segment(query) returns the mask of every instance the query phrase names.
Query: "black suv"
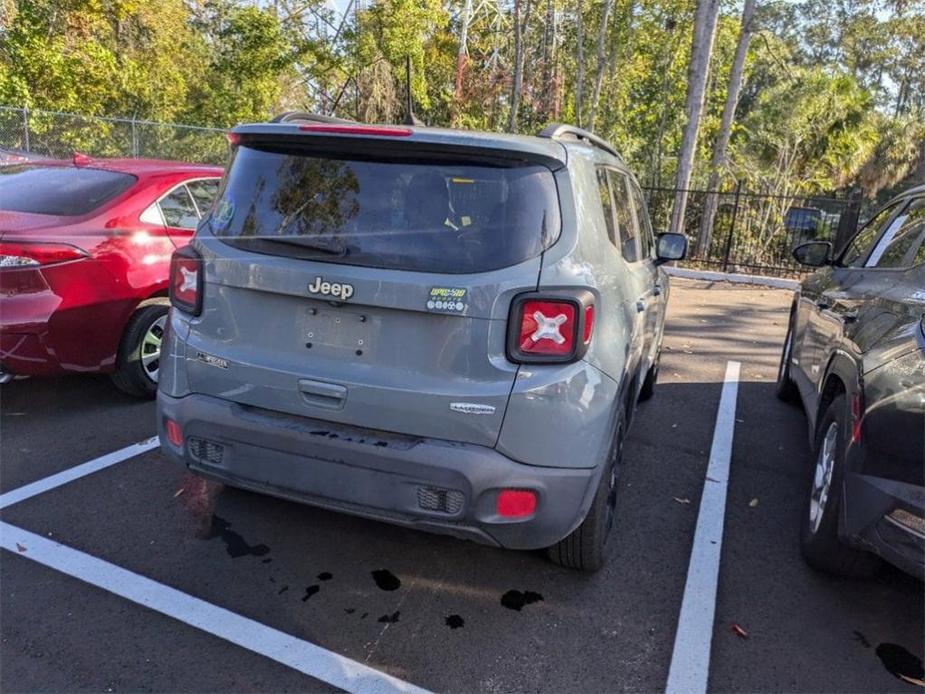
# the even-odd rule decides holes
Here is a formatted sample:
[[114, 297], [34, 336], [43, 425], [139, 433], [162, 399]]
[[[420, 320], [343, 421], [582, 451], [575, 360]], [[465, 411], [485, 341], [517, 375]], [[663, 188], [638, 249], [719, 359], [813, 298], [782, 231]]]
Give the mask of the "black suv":
[[817, 457], [802, 524], [801, 547], [809, 564], [840, 575], [865, 575], [874, 572], [882, 558], [917, 576], [925, 574], [925, 332], [925, 185], [898, 196], [877, 213], [835, 256], [831, 243], [815, 241], [799, 245], [793, 252], [799, 263], [822, 268], [804, 280], [795, 295], [779, 370], [777, 389], [782, 400], [801, 400], [807, 413], [810, 440]]

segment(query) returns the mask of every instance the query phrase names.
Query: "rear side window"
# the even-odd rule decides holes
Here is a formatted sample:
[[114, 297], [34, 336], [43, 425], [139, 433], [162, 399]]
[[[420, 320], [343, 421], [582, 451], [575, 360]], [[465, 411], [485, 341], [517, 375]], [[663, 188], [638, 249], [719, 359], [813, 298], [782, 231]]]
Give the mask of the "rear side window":
[[166, 225], [170, 227], [186, 229], [195, 229], [199, 221], [199, 217], [194, 203], [185, 185], [180, 185], [163, 198], [159, 203]]
[[195, 180], [188, 183], [187, 187], [196, 204], [200, 216], [205, 216], [211, 207], [217, 194], [219, 183], [219, 178], [211, 179]]
[[643, 194], [636, 183], [631, 183], [631, 189], [637, 221], [640, 233], [641, 255], [642, 258], [649, 258], [654, 256], [655, 243], [651, 224]]
[[440, 159], [410, 160], [400, 158], [352, 160], [241, 146], [236, 152], [219, 199], [208, 221], [212, 233], [227, 243], [253, 251], [355, 265], [430, 272], [463, 273], [487, 271], [519, 263], [537, 256], [558, 238], [561, 224], [557, 191], [551, 170], [539, 165], [501, 166], [447, 162]]
[[615, 247], [619, 247], [616, 230], [616, 224], [611, 196], [607, 177], [607, 173], [605, 169], [599, 168], [597, 170], [598, 188], [608, 237], [610, 241]]
[[625, 260], [629, 262], [635, 262], [639, 260], [639, 250], [638, 246], [639, 230], [632, 209], [633, 203], [630, 197], [627, 178], [622, 174], [613, 170], [608, 170], [608, 175], [611, 185], [621, 241], [621, 252]]
[[917, 264], [916, 259], [925, 237], [925, 200], [919, 200], [913, 203], [894, 220], [878, 242], [867, 261], [866, 267], [891, 268], [906, 268]]
[[113, 199], [132, 186], [136, 180], [133, 175], [99, 169], [67, 166], [14, 165], [0, 168], [0, 209], [27, 213], [62, 216], [78, 216], [87, 214]]

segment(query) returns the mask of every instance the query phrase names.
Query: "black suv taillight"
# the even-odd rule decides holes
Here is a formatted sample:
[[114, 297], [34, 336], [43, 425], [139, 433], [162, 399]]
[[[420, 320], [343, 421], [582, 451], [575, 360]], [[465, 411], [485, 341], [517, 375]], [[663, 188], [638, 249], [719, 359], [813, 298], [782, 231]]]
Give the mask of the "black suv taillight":
[[191, 246], [186, 246], [173, 253], [170, 267], [169, 294], [172, 305], [182, 311], [194, 315], [200, 315], [202, 308], [202, 290], [203, 286], [202, 267], [202, 258]]
[[560, 363], [573, 361], [582, 357], [590, 344], [594, 322], [594, 298], [590, 292], [580, 290], [530, 293], [518, 295], [512, 303], [508, 327], [507, 349], [509, 360], [519, 363]]

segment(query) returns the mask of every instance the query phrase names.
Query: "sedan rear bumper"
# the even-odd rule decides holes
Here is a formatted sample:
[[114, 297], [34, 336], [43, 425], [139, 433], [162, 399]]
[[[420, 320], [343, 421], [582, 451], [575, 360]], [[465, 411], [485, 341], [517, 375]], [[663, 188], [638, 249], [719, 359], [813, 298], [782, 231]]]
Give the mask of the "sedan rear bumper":
[[[587, 514], [601, 474], [599, 470], [538, 467], [515, 462], [493, 449], [470, 444], [411, 437], [348, 426], [241, 405], [218, 398], [197, 394], [174, 398], [158, 392], [158, 430], [164, 455], [201, 475], [236, 486], [324, 508], [513, 549], [536, 549], [553, 545], [577, 527]], [[532, 490], [538, 499], [535, 511], [527, 517], [513, 519], [499, 516], [495, 508], [499, 491], [512, 488]], [[182, 429], [182, 444], [178, 447], [168, 440], [165, 430], [166, 419], [174, 420]]]

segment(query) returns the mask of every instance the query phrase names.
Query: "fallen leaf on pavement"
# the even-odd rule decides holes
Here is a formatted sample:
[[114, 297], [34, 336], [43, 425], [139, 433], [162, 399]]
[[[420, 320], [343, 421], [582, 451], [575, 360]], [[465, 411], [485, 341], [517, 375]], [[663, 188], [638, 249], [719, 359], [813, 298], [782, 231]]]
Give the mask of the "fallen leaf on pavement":
[[21, 553], [27, 551], [27, 548], [21, 544], [17, 542], [16, 545], [17, 551]]
[[753, 498], [749, 503], [750, 508], [754, 508], [759, 505], [759, 501], [758, 498]]
[[674, 501], [675, 501], [681, 504], [689, 504], [691, 503], [689, 499], [685, 497], [683, 498], [676, 497], [672, 497]]
[[746, 640], [748, 637], [748, 632], [738, 625], [738, 624], [734, 623], [730, 625], [731, 631], [741, 638]]

